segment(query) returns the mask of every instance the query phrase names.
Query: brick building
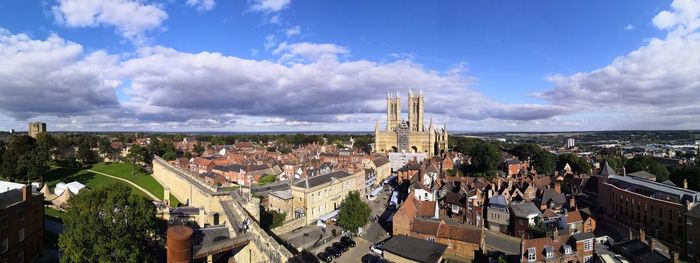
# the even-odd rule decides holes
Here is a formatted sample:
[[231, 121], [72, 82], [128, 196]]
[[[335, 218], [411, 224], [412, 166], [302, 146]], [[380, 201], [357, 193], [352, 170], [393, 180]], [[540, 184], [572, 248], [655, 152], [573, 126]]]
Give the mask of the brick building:
[[43, 203], [44, 199], [42, 192], [33, 192], [30, 186], [25, 186], [21, 184], [0, 181], [0, 262], [33, 262], [43, 249], [43, 237], [44, 225], [43, 223], [44, 211]]

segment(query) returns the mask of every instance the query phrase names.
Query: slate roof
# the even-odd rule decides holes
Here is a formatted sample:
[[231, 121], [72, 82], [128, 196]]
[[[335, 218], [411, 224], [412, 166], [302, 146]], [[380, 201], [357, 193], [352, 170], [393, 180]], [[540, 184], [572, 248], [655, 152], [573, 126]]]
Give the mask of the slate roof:
[[515, 217], [524, 218], [528, 218], [533, 216], [537, 216], [541, 215], [541, 214], [540, 210], [536, 207], [534, 203], [530, 202], [524, 202], [522, 203], [512, 203], [511, 205], [511, 209]]
[[653, 180], [657, 176], [646, 171], [637, 171], [637, 172], [626, 174], [629, 176], [637, 177], [643, 179], [649, 180]]
[[664, 255], [657, 250], [651, 251], [647, 243], [642, 241], [638, 239], [634, 239], [621, 242], [616, 242], [613, 248], [617, 251], [625, 256], [638, 260], [638, 262], [653, 263], [670, 262], [670, 258]]
[[591, 232], [581, 232], [583, 233], [578, 233], [571, 236], [572, 239], [576, 241], [574, 242], [579, 242], [584, 240], [591, 239], [595, 238], [595, 235]]
[[442, 244], [408, 236], [398, 235], [399, 236], [394, 236], [384, 243], [384, 249], [391, 253], [402, 257], [408, 259], [420, 262], [433, 263], [437, 263], [441, 259], [443, 254], [447, 248], [447, 245]]
[[553, 200], [557, 205], [563, 204], [567, 201], [566, 200], [565, 194], [561, 193], [557, 193], [554, 189], [550, 188], [544, 191], [542, 198], [541, 204], [546, 204], [550, 202], [550, 200]]
[[317, 176], [304, 179], [294, 183], [294, 186], [308, 189], [327, 183], [332, 182], [333, 178], [338, 179], [344, 178], [352, 175], [348, 172], [342, 171], [336, 171], [326, 174]]
[[600, 176], [607, 177], [612, 175], [616, 175], [615, 171], [611, 168], [607, 162], [608, 161], [606, 161], [601, 169]]
[[388, 158], [382, 157], [380, 158], [374, 159], [373, 162], [375, 166], [376, 167], [377, 167], [381, 166], [390, 162]]
[[664, 195], [670, 196], [676, 198], [681, 203], [685, 204], [685, 201], [696, 202], [700, 201], [700, 192], [695, 191], [662, 183], [640, 179], [628, 176], [609, 176], [609, 182], [620, 188], [635, 192], [638, 190], [647, 192], [651, 192], [654, 198], [665, 200]]

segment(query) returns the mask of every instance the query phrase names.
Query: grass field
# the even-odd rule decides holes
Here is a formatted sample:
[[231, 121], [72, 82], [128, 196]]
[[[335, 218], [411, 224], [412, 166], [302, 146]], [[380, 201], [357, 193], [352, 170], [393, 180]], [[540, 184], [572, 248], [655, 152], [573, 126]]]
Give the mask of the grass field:
[[62, 222], [63, 214], [64, 213], [53, 208], [45, 207], [44, 212], [46, 220], [47, 219], [48, 219], [63, 223]]
[[[159, 198], [163, 198], [163, 187], [151, 176], [135, 170], [133, 176], [131, 168], [128, 164], [118, 163], [99, 163], [81, 170], [75, 169], [52, 167], [45, 177], [51, 187], [55, 186], [58, 182], [62, 181], [67, 183], [73, 181], [81, 182], [90, 188], [94, 188], [101, 185], [105, 185], [111, 183], [125, 183], [121, 181], [88, 171], [89, 169], [107, 174], [130, 181], [140, 186]], [[171, 206], [176, 206], [180, 203], [175, 197], [171, 195]], [[138, 189], [128, 184], [132, 188], [135, 193], [147, 197], [147, 195]]]

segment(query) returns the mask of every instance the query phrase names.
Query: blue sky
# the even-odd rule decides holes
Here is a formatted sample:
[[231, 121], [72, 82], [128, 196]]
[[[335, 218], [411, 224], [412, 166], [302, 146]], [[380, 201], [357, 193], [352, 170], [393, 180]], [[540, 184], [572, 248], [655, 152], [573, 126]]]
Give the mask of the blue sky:
[[[6, 64], [0, 63], [0, 76], [10, 78], [0, 82], [0, 91], [12, 95], [0, 100], [0, 129], [23, 129], [28, 120], [44, 120], [57, 130], [207, 130], [226, 131], [299, 130], [371, 130], [376, 120], [382, 121], [387, 90], [399, 90], [404, 100], [409, 88], [425, 90], [428, 113], [438, 122], [459, 131], [535, 131], [631, 129], [700, 129], [698, 104], [689, 99], [689, 94], [700, 93], [697, 77], [690, 73], [700, 65], [692, 54], [698, 53], [698, 1], [544, 1], [522, 2], [496, 1], [322, 1], [257, 0], [243, 1], [201, 0], [171, 1], [93, 0], [0, 1], [0, 49]], [[28, 73], [19, 70], [15, 65], [37, 65]]]

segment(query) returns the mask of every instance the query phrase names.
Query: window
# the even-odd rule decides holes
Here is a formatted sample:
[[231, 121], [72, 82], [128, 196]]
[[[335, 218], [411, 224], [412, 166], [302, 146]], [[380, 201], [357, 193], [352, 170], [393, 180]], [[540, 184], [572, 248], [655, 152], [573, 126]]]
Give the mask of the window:
[[24, 211], [23, 209], [19, 209], [18, 212], [18, 219], [20, 223], [24, 221], [24, 216], [25, 218]]
[[593, 249], [593, 241], [590, 239], [584, 241], [584, 251], [589, 251]]
[[25, 238], [25, 230], [24, 228], [20, 228], [19, 231], [19, 242], [22, 242]]
[[554, 257], [554, 252], [552, 251], [547, 251], [546, 254], [546, 258], [550, 259]]
[[565, 248], [565, 254], [567, 254], [567, 255], [572, 253], [572, 249], [571, 247], [567, 245]]
[[0, 242], [0, 253], [3, 253], [7, 251], [8, 249], [8, 238], [5, 238], [2, 242], [1, 244]]
[[686, 223], [687, 225], [691, 225], [692, 227], [693, 223], [693, 219], [689, 217], [689, 218], [686, 219]]
[[7, 217], [3, 217], [1, 218], [0, 219], [0, 229], [6, 229], [8, 226], [8, 221]]
[[592, 260], [592, 256], [586, 256], [583, 258], [583, 262], [586, 263], [590, 263], [594, 262]]
[[19, 263], [23, 263], [24, 261], [24, 251], [22, 250], [20, 250], [17, 255], [17, 262]]
[[529, 248], [528, 249], [528, 261], [535, 261], [536, 259], [536, 255], [535, 248], [533, 247]]

